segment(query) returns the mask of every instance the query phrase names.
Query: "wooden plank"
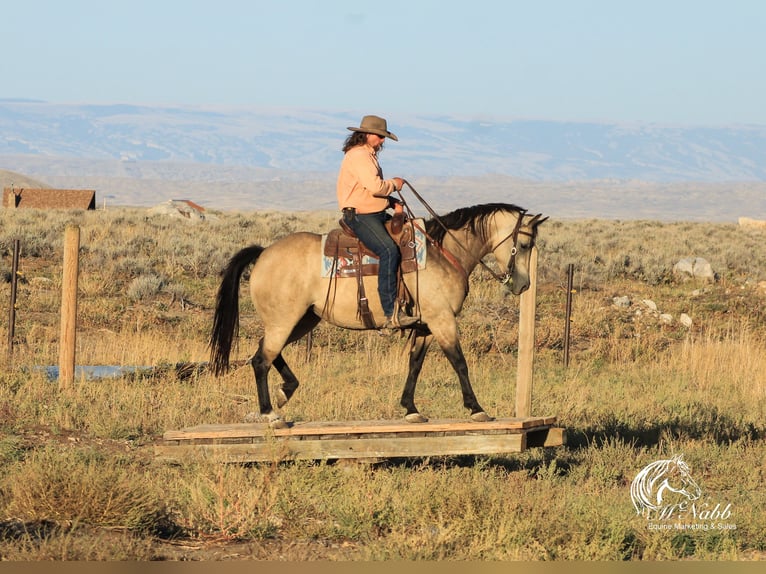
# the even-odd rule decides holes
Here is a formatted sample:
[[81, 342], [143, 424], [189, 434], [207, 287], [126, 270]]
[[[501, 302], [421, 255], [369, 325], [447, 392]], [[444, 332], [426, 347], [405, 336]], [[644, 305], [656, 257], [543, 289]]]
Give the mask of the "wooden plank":
[[291, 427], [283, 429], [272, 429], [265, 423], [212, 424], [195, 426], [179, 430], [167, 430], [163, 436], [164, 440], [181, 441], [199, 439], [263, 437], [292, 437], [307, 436], [352, 435], [370, 433], [384, 433], [388, 434], [409, 433], [506, 431], [520, 431], [526, 429], [555, 424], [557, 417], [506, 418], [482, 423], [450, 419], [434, 420], [427, 423], [417, 424], [398, 421], [339, 421], [294, 423]]
[[534, 429], [527, 433], [527, 448], [541, 447], [545, 448], [566, 445], [566, 433], [564, 428], [558, 427], [552, 427], [550, 428]]
[[156, 445], [155, 456], [165, 460], [205, 459], [226, 462], [250, 462], [284, 460], [351, 459], [410, 457], [509, 453], [522, 452], [526, 447], [526, 433], [497, 435], [433, 436], [392, 440], [388, 438], [340, 438], [329, 440], [272, 440], [242, 444]]

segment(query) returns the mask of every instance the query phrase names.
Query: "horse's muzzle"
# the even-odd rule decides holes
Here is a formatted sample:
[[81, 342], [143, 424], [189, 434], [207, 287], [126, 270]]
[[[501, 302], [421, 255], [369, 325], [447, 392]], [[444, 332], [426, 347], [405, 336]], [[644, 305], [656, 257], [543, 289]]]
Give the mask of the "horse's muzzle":
[[518, 296], [522, 294], [530, 287], [528, 282], [522, 285], [514, 283], [512, 279], [503, 284], [506, 292], [514, 295]]

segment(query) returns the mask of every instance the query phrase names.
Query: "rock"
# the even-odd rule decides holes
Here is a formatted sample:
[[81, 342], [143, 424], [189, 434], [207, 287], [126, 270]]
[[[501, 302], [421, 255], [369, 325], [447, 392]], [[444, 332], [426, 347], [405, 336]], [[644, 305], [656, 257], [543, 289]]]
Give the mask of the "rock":
[[627, 308], [631, 306], [631, 299], [627, 296], [621, 296], [617, 297], [614, 297], [612, 301], [613, 301], [613, 305], [619, 308]]
[[208, 218], [203, 207], [189, 200], [170, 200], [153, 207], [148, 210], [149, 215], [163, 215], [168, 217], [185, 219], [191, 222], [198, 222], [203, 221]]
[[715, 276], [711, 264], [706, 260], [699, 257], [695, 259], [694, 268], [694, 277], [699, 278], [710, 280], [714, 280]]
[[738, 222], [739, 226], [766, 230], [766, 220], [758, 220], [748, 217], [739, 217]]
[[657, 312], [658, 308], [655, 302], [651, 300], [647, 299], [645, 299], [640, 302], [652, 311]]
[[673, 316], [670, 314], [664, 313], [659, 315], [659, 318], [662, 323], [667, 324], [672, 324], [673, 322]]
[[693, 322], [690, 316], [684, 313], [682, 313], [679, 318], [679, 321], [684, 327], [689, 328], [692, 326]]
[[715, 277], [712, 267], [708, 261], [700, 257], [694, 258], [685, 258], [678, 261], [673, 268], [673, 273], [680, 276], [690, 278], [698, 278], [713, 281]]
[[674, 265], [673, 269], [673, 273], [677, 275], [687, 275], [692, 278], [694, 274], [693, 260], [690, 258], [685, 258], [680, 260]]

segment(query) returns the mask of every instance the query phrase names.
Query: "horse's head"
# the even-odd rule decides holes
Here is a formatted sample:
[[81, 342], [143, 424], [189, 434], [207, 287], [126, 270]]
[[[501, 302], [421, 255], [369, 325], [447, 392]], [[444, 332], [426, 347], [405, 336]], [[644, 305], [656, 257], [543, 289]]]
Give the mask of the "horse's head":
[[529, 267], [530, 258], [536, 239], [538, 226], [548, 219], [540, 214], [528, 215], [523, 211], [499, 211], [495, 216], [494, 225], [494, 233], [492, 239], [492, 251], [499, 265], [504, 268], [505, 276], [504, 284], [515, 295], [519, 295], [528, 289], [530, 284]]

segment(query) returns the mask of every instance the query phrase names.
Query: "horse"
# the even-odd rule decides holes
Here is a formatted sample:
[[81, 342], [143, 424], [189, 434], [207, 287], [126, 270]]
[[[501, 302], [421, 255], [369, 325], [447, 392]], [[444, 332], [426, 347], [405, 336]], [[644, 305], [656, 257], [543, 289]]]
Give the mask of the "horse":
[[[344, 329], [368, 330], [358, 313], [358, 282], [356, 278], [321, 277], [322, 235], [300, 231], [287, 235], [266, 247], [254, 245], [243, 248], [231, 257], [222, 272], [209, 342], [211, 371], [217, 376], [227, 373], [233, 340], [238, 328], [240, 279], [250, 265], [250, 296], [264, 327], [264, 333], [250, 362], [254, 372], [260, 413], [249, 413], [245, 421], [264, 421], [274, 428], [289, 426], [272, 406], [267, 376], [273, 365], [283, 381], [275, 393], [278, 410], [286, 404], [299, 386], [299, 382], [282, 355], [284, 347], [310, 333], [322, 320]], [[429, 346], [435, 339], [458, 376], [464, 407], [469, 410], [471, 420], [478, 422], [493, 420], [480, 405], [471, 386], [467, 364], [459, 341], [457, 319], [469, 290], [469, 276], [478, 264], [484, 265], [515, 296], [530, 288], [529, 263], [539, 225], [548, 219], [540, 214], [533, 215], [513, 204], [491, 203], [462, 208], [424, 221], [427, 249], [425, 268], [402, 276], [407, 289], [413, 295], [421, 320], [410, 328], [409, 370], [400, 401], [407, 423], [424, 423], [429, 419], [420, 413], [414, 401], [416, 384]], [[385, 319], [378, 297], [370, 297], [369, 306], [375, 319], [372, 329], [380, 329]], [[481, 260], [491, 253], [505, 273], [501, 277]], [[377, 276], [370, 276], [363, 279], [366, 292], [377, 293]]]
[[682, 455], [676, 455], [672, 459], [656, 461], [648, 465], [639, 472], [631, 484], [631, 497], [637, 514], [648, 516], [651, 511], [658, 511], [670, 504], [665, 500], [667, 495], [672, 494], [677, 498], [682, 497], [692, 501], [698, 499], [701, 495], [701, 490], [691, 476], [689, 467], [682, 459]]

